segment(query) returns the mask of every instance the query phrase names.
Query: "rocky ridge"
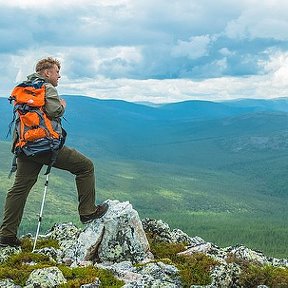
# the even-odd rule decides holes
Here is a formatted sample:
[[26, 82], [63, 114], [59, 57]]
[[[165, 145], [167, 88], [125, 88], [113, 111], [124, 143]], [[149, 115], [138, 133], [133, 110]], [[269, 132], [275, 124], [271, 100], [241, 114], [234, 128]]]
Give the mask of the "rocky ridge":
[[[173, 263], [167, 263], [158, 259], [154, 259], [146, 235], [152, 235], [154, 240], [163, 243], [185, 243], [185, 250], [178, 255], [193, 255], [201, 253], [213, 258], [217, 263], [210, 272], [212, 284], [200, 286], [194, 285], [190, 287], [243, 287], [238, 283], [241, 272], [241, 266], [235, 261], [229, 261], [229, 259], [237, 259], [243, 261], [276, 267], [288, 268], [288, 260], [267, 257], [262, 253], [241, 245], [221, 248], [198, 237], [191, 237], [179, 229], [171, 230], [169, 226], [161, 220], [145, 219], [141, 221], [137, 212], [129, 202], [121, 202], [108, 200], [109, 210], [105, 216], [88, 224], [82, 230], [71, 223], [55, 224], [47, 234], [40, 237], [44, 239], [54, 239], [58, 241], [60, 248], [47, 247], [36, 250], [35, 253], [48, 256], [54, 262], [55, 266], [33, 270], [24, 286], [15, 285], [11, 279], [0, 279], [0, 287], [7, 288], [19, 287], [32, 288], [58, 287], [59, 285], [67, 282], [57, 264], [64, 264], [70, 267], [84, 267], [95, 266], [112, 272], [115, 277], [124, 281], [124, 288], [149, 287], [184, 287], [181, 281], [179, 270]], [[14, 248], [8, 247], [0, 249], [0, 263], [4, 263], [10, 256], [21, 252], [21, 248]], [[83, 288], [101, 287], [101, 279], [97, 279], [92, 283], [88, 283], [79, 287]], [[261, 285], [260, 287], [269, 287]]]

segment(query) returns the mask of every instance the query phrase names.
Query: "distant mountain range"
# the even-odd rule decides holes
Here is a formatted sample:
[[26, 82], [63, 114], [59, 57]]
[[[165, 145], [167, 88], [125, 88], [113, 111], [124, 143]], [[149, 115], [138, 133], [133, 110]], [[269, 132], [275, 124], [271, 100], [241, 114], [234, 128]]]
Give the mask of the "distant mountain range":
[[[170, 121], [179, 120], [201, 120], [216, 119], [241, 115], [259, 112], [288, 112], [288, 98], [262, 99], [242, 99], [218, 102], [195, 100], [166, 104], [138, 103], [127, 102], [122, 100], [101, 100], [94, 98], [79, 96], [75, 96], [63, 95], [62, 97], [66, 99], [68, 103], [66, 115], [67, 118], [74, 117], [76, 112], [80, 113], [86, 109], [93, 110], [93, 114], [90, 116], [101, 116], [112, 113], [112, 114], [117, 113], [117, 116], [123, 116], [127, 118], [131, 117], [137, 119], [137, 118], [151, 120], [166, 120]], [[3, 117], [1, 123], [3, 125], [11, 119], [11, 106], [6, 98], [0, 98], [0, 112]]]

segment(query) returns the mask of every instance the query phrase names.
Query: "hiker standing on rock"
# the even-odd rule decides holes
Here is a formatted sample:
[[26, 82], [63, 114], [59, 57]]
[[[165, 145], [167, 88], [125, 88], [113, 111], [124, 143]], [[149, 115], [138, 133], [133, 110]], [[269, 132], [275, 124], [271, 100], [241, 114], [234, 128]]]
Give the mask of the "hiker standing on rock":
[[[17, 128], [17, 122], [19, 124], [21, 116], [16, 119], [12, 150], [17, 156], [14, 169], [16, 172], [14, 183], [8, 192], [4, 209], [3, 221], [0, 230], [0, 246], [19, 246], [21, 243], [17, 237], [17, 233], [23, 214], [24, 208], [28, 194], [35, 183], [42, 167], [46, 165], [68, 171], [75, 175], [79, 203], [78, 210], [82, 224], [88, 223], [95, 219], [100, 218], [107, 212], [108, 206], [106, 203], [99, 205], [95, 205], [95, 180], [94, 167], [92, 161], [77, 151], [64, 145], [66, 133], [62, 127], [60, 118], [64, 113], [66, 105], [65, 101], [60, 99], [56, 89], [60, 75], [60, 62], [56, 59], [49, 57], [39, 61], [36, 65], [36, 73], [28, 76], [27, 80], [17, 86], [16, 94], [24, 90], [35, 96], [35, 93], [30, 91], [30, 87], [44, 87], [44, 104], [42, 108], [48, 123], [50, 120], [53, 130], [57, 125], [57, 137], [62, 141], [53, 151], [43, 152], [38, 154], [33, 152], [28, 153], [30, 143], [34, 141], [24, 143]], [[25, 107], [33, 104], [33, 100], [29, 99]], [[12, 92], [11, 99], [17, 102]], [[38, 145], [39, 152], [42, 145]], [[33, 111], [30, 106], [29, 111]], [[52, 161], [54, 153], [56, 155]], [[49, 168], [46, 173], [50, 172]], [[16, 104], [13, 108], [16, 109]]]

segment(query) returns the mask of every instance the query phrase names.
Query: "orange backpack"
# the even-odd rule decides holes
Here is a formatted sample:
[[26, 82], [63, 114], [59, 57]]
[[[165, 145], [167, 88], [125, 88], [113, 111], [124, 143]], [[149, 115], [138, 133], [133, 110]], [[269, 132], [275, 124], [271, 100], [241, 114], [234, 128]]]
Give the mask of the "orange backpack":
[[[24, 82], [16, 86], [13, 90], [9, 98], [10, 104], [13, 100], [14, 108], [14, 114], [13, 119], [10, 125], [10, 130], [13, 122], [15, 122], [15, 128], [17, 139], [13, 146], [13, 152], [17, 155], [22, 152], [28, 156], [32, 156], [41, 153], [48, 152], [52, 152], [52, 155], [56, 153], [64, 144], [65, 139], [62, 135], [63, 130], [59, 122], [54, 122], [48, 118], [44, 110], [45, 98], [45, 85], [43, 80], [39, 80], [32, 82]], [[56, 159], [56, 155], [54, 161], [50, 166], [50, 170]], [[16, 171], [17, 167], [11, 170], [12, 172]]]

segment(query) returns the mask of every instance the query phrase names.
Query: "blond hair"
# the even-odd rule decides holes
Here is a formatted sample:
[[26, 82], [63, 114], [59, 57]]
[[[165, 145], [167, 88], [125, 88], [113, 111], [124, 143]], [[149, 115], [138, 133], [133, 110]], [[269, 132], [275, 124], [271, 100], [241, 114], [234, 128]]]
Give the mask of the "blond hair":
[[44, 70], [48, 69], [53, 68], [54, 64], [55, 66], [56, 64], [60, 71], [61, 66], [60, 61], [56, 59], [51, 57], [47, 57], [47, 58], [42, 59], [37, 62], [35, 69], [38, 74]]

